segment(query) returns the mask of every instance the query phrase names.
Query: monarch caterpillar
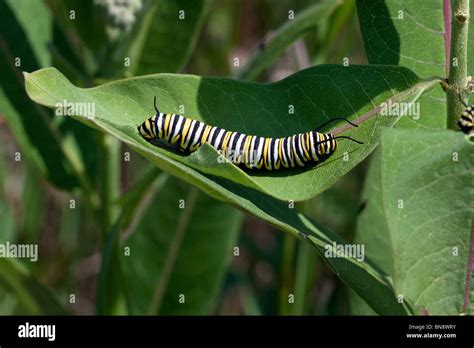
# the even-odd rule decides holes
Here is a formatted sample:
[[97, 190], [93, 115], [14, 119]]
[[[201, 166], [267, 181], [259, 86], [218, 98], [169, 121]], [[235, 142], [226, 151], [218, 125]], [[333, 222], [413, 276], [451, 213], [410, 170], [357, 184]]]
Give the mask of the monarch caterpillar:
[[474, 127], [474, 106], [467, 106], [466, 108], [461, 115], [457, 123], [457, 124], [462, 131], [467, 134], [471, 133]]
[[154, 103], [156, 114], [146, 120], [137, 127], [139, 133], [146, 141], [151, 142], [157, 141], [163, 145], [177, 149], [185, 153], [191, 153], [195, 151], [202, 145], [207, 143], [222, 153], [236, 165], [244, 165], [250, 169], [259, 169], [276, 170], [283, 168], [304, 167], [307, 162], [317, 162], [331, 155], [337, 147], [336, 139], [343, 138], [349, 139], [357, 143], [363, 143], [346, 136], [335, 136], [329, 133], [325, 134], [317, 131], [334, 120], [341, 119], [356, 127], [358, 126], [343, 118], [335, 118], [322, 125], [316, 130], [281, 138], [268, 138], [229, 131], [175, 114], [165, 114], [158, 111], [155, 96]]
[[470, 134], [472, 131], [474, 127], [474, 106], [466, 104], [464, 100], [463, 101], [463, 97], [465, 97], [465, 92], [461, 92], [458, 96], [462, 104], [466, 107], [465, 109], [462, 113], [457, 122], [457, 124], [461, 131], [465, 133], [466, 134]]

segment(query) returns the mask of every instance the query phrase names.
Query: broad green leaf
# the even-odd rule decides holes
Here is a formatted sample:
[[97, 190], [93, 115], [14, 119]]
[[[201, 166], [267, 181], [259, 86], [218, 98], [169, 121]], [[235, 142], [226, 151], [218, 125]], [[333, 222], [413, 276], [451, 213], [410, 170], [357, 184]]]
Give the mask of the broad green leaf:
[[[396, 117], [378, 116], [381, 102], [389, 100], [413, 102], [424, 92], [437, 85], [437, 79], [421, 80], [404, 68], [381, 66], [353, 66], [347, 67], [327, 65], [311, 68], [295, 74], [279, 82], [271, 84], [252, 83], [220, 78], [199, 77], [191, 75], [152, 75], [122, 80], [89, 89], [80, 89], [74, 86], [55, 69], [44, 69], [27, 75], [26, 89], [31, 98], [41, 104], [51, 107], [64, 100], [95, 105], [96, 117], [90, 120], [78, 115], [77, 119], [111, 134], [139, 151], [155, 158], [160, 168], [193, 183], [190, 167], [210, 175], [226, 178], [283, 200], [304, 200], [316, 195], [329, 187], [369, 154], [378, 143], [378, 128], [382, 125], [391, 126], [397, 121]], [[298, 169], [276, 172], [246, 172], [228, 162], [222, 164], [217, 152], [207, 144], [191, 155], [183, 156], [152, 145], [143, 140], [135, 128], [153, 113], [153, 98], [156, 94], [161, 111], [179, 113], [180, 105], [185, 107], [184, 115], [230, 130], [265, 136], [287, 136], [293, 133], [311, 130], [331, 118], [343, 116], [353, 120], [359, 117], [360, 126], [343, 132], [366, 143], [362, 146], [346, 140], [341, 140], [335, 153], [325, 162], [306, 170]]]
[[43, 65], [49, 65], [48, 55], [46, 44], [51, 37], [51, 19], [43, 3], [38, 1], [21, 1], [0, 1], [0, 12], [2, 16], [0, 23], [0, 112], [6, 119], [10, 128], [21, 147], [23, 155], [34, 163], [42, 173], [57, 186], [64, 189], [71, 189], [77, 185], [76, 181], [70, 174], [71, 170], [63, 154], [57, 132], [50, 126], [50, 115], [46, 110], [33, 103], [24, 92], [24, 83], [21, 74], [22, 70], [34, 70]]
[[[201, 193], [194, 188], [174, 178], [167, 181], [166, 187], [162, 189], [148, 209], [136, 231], [122, 243], [124, 247], [130, 248], [130, 256], [120, 256], [124, 276], [123, 281], [127, 295], [129, 311], [133, 314], [207, 314], [212, 313], [223, 278], [230, 260], [242, 219], [242, 215], [232, 207], [223, 204]], [[185, 303], [178, 302], [180, 294], [184, 295]]]
[[[422, 1], [410, 0], [406, 1], [390, 0], [358, 0], [357, 5], [359, 21], [364, 40], [365, 50], [370, 64], [396, 65], [405, 66], [421, 77], [438, 76], [446, 76], [445, 35], [443, 8], [443, 1]], [[406, 118], [402, 120], [400, 126], [414, 128], [421, 127], [446, 128], [446, 108], [445, 93], [438, 88], [423, 96], [420, 100], [421, 119], [417, 120]]]
[[68, 313], [58, 301], [53, 292], [38, 282], [38, 281], [19, 261], [2, 258], [0, 258], [0, 287], [4, 288], [8, 293], [13, 294], [18, 301], [19, 308], [16, 313], [26, 315], [63, 315]]
[[358, 14], [364, 39], [367, 56], [371, 64], [388, 64], [405, 66], [409, 67], [419, 75], [426, 77], [434, 75], [445, 76], [445, 50], [443, 5], [442, 1], [421, 1], [411, 0], [407, 1], [389, 0], [383, 1], [357, 0]]
[[[51, 60], [47, 47], [48, 41], [51, 37], [52, 26], [51, 17], [45, 5], [41, 2], [37, 2], [33, 3], [27, 0], [6, 0], [2, 2], [1, 12], [2, 14], [2, 20], [0, 23], [0, 34], [5, 42], [1, 43], [9, 46], [10, 52], [14, 57], [21, 58], [21, 64], [20, 68], [27, 69], [32, 69], [43, 66], [50, 66]], [[2, 48], [7, 50], [7, 47]]]
[[[465, 290], [472, 239], [471, 231], [474, 214], [474, 190], [472, 184], [474, 180], [474, 163], [473, 146], [463, 134], [450, 131], [394, 130], [387, 129], [382, 133], [381, 150], [370, 169], [364, 195], [366, 207], [358, 223], [357, 243], [364, 243], [366, 254], [392, 278], [396, 293], [415, 306], [417, 314], [427, 310], [429, 314], [458, 314], [465, 311], [464, 302], [469, 289]], [[355, 303], [357, 314], [365, 313], [360, 304]]]
[[[450, 17], [452, 13], [447, 12], [442, 1], [390, 0], [357, 0], [358, 14], [368, 59], [371, 64], [388, 64], [408, 67], [420, 76], [447, 76], [446, 60], [449, 55], [450, 39]], [[474, 30], [472, 24], [469, 29], [469, 44], [468, 51], [474, 54]], [[468, 71], [472, 71], [473, 63], [468, 60]], [[474, 9], [471, 5], [470, 12]]]
[[351, 289], [349, 291], [349, 311], [351, 315], [367, 315], [365, 316], [373, 315], [377, 315], [377, 312], [376, 312], [359, 296]]
[[324, 0], [303, 10], [299, 13], [297, 12], [294, 18], [287, 18], [285, 23], [272, 35], [272, 39], [256, 52], [253, 55], [250, 59], [242, 68], [237, 71], [236, 77], [240, 79], [253, 80], [257, 78], [263, 70], [269, 66], [294, 42], [302, 36], [310, 31], [315, 29], [319, 22], [330, 16], [333, 11], [341, 4], [341, 0]]

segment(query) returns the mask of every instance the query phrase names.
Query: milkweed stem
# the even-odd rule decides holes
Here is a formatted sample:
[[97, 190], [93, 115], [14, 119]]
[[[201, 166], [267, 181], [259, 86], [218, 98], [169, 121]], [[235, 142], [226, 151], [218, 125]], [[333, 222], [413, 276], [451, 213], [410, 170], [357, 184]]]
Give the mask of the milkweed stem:
[[457, 129], [456, 123], [458, 119], [465, 107], [459, 97], [465, 90], [467, 86], [467, 58], [468, 40], [469, 18], [469, 0], [457, 0], [450, 3], [454, 5], [451, 11], [452, 15], [451, 20], [451, 37], [446, 39], [450, 41], [450, 54], [449, 61], [445, 63], [449, 65], [449, 74], [448, 81], [449, 87], [447, 90], [447, 110], [448, 128], [453, 129]]

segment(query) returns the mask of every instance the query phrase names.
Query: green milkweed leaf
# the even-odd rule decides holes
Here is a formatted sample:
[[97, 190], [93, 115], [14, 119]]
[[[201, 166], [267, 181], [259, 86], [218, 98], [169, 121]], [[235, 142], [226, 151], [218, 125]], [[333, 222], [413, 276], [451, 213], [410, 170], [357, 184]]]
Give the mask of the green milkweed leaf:
[[[109, 133], [127, 143], [140, 152], [156, 159], [162, 169], [193, 183], [192, 176], [178, 164], [193, 168], [209, 175], [222, 177], [283, 200], [304, 200], [316, 195], [329, 187], [368, 155], [378, 143], [378, 126], [392, 126], [398, 117], [378, 116], [381, 110], [380, 103], [388, 100], [413, 102], [423, 93], [437, 85], [438, 79], [420, 80], [407, 69], [395, 67], [369, 66], [355, 66], [347, 67], [326, 65], [307, 69], [274, 84], [251, 83], [227, 79], [165, 74], [126, 79], [89, 89], [80, 89], [74, 86], [55, 69], [45, 69], [26, 75], [26, 88], [31, 98], [39, 103], [51, 107], [64, 100], [73, 103], [86, 103], [95, 105], [96, 117], [90, 120], [78, 114], [78, 120]], [[346, 140], [341, 140], [335, 153], [326, 161], [310, 169], [295, 169], [284, 171], [274, 171], [246, 172], [230, 163], [221, 163], [218, 153], [211, 147], [207, 145], [187, 157], [152, 145], [143, 140], [137, 131], [137, 126], [154, 113], [153, 98], [156, 94], [158, 101], [158, 106], [162, 112], [177, 113], [231, 130], [271, 137], [280, 137], [310, 130], [334, 117], [346, 117], [362, 124], [357, 128], [349, 129], [345, 123], [338, 129], [339, 133], [351, 136], [364, 142], [362, 146]]]
[[[386, 129], [382, 134], [381, 150], [374, 159], [363, 195], [367, 205], [358, 222], [356, 242], [364, 243], [367, 256], [376, 262], [393, 280], [396, 294], [414, 305], [418, 314], [427, 313], [435, 315], [469, 313], [470, 300], [466, 280], [469, 275], [469, 261], [472, 257], [472, 223], [474, 219], [473, 197], [474, 163], [473, 146], [462, 133], [451, 131]], [[356, 314], [366, 313], [358, 303]]]

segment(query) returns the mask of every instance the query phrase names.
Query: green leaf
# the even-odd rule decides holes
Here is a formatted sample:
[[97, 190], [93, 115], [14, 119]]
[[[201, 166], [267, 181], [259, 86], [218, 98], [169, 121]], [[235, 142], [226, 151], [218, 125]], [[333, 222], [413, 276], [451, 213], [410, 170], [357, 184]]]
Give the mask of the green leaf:
[[[388, 64], [408, 67], [420, 76], [447, 76], [446, 66], [449, 53], [450, 38], [446, 34], [446, 29], [450, 30], [450, 18], [448, 13], [444, 13], [443, 1], [407, 1], [387, 0], [383, 1], [357, 0], [358, 15], [364, 40], [365, 47], [368, 59], [371, 64]], [[469, 30], [469, 45], [468, 49], [472, 56], [474, 52], [474, 26], [470, 25]], [[472, 71], [474, 67], [474, 62], [468, 61], [468, 71]], [[446, 15], [449, 19], [445, 23]]]
[[392, 0], [382, 1], [360, 0], [357, 3], [358, 14], [363, 35], [366, 53], [371, 64], [384, 64], [399, 65], [409, 67], [418, 74], [425, 77], [434, 75], [445, 76], [444, 16], [442, 2], [430, 1], [400, 1]]
[[[135, 232], [122, 245], [130, 249], [130, 256], [120, 255], [130, 314], [172, 314], [176, 315], [193, 314], [207, 314], [212, 313], [225, 272], [230, 261], [242, 220], [242, 215], [232, 207], [220, 203], [175, 178], [168, 180], [166, 187], [161, 191], [149, 208]], [[184, 294], [185, 303], [179, 303], [179, 294]]]
[[[397, 65], [409, 68], [420, 77], [436, 76], [447, 77], [445, 65], [446, 61], [445, 52], [443, 1], [406, 1], [388, 0], [384, 1], [358, 0], [357, 6], [359, 21], [364, 40], [365, 50], [370, 64]], [[446, 128], [446, 99], [443, 90], [437, 89], [423, 96], [420, 100], [421, 120], [415, 120], [408, 118], [403, 118], [400, 125], [409, 128], [425, 127], [440, 128]]]
[[[396, 130], [387, 129], [382, 133], [381, 150], [369, 172], [366, 188], [363, 195], [367, 205], [358, 222], [356, 243], [364, 243], [367, 255], [392, 278], [396, 293], [415, 306], [417, 315], [427, 310], [429, 314], [456, 314], [469, 311], [464, 302], [470, 289], [465, 290], [472, 239], [471, 230], [474, 214], [473, 197], [474, 163], [473, 146], [464, 135], [450, 131]], [[364, 311], [357, 305], [359, 315]]]
[[261, 72], [270, 65], [294, 42], [302, 36], [310, 31], [315, 29], [319, 22], [330, 16], [333, 11], [342, 3], [338, 0], [324, 0], [315, 5], [309, 7], [295, 15], [294, 19], [287, 19], [286, 23], [277, 29], [272, 38], [264, 47], [258, 50], [242, 68], [237, 71], [236, 77], [240, 79], [251, 80], [256, 79]]
[[[2, 20], [0, 23], [0, 35], [4, 41], [2, 45], [9, 45], [10, 53], [15, 57], [21, 58], [21, 69], [35, 69], [39, 66], [49, 66], [51, 62], [51, 58], [47, 49], [47, 44], [51, 37], [52, 31], [52, 26], [51, 17], [45, 5], [41, 2], [37, 2], [33, 3], [27, 0], [4, 0], [1, 5]], [[4, 50], [8, 47], [2, 47]]]
[[[36, 70], [42, 65], [49, 65], [48, 55], [46, 44], [51, 36], [51, 18], [42, 2], [18, 1], [1, 1], [0, 6], [2, 17], [0, 24], [0, 105], [1, 111], [20, 146], [24, 155], [36, 165], [40, 172], [57, 186], [64, 189], [72, 189], [78, 184], [70, 172], [70, 168], [63, 154], [56, 131], [50, 124], [50, 115], [46, 110], [31, 102], [24, 91], [23, 80], [21, 74], [22, 70]], [[20, 67], [14, 64], [21, 63]]]
[[[122, 80], [90, 89], [80, 89], [74, 86], [55, 69], [44, 69], [27, 75], [26, 84], [27, 91], [31, 98], [41, 104], [51, 107], [65, 99], [71, 102], [91, 103], [95, 104], [96, 116], [92, 121], [82, 117], [76, 117], [81, 121], [114, 135], [148, 157], [154, 158], [159, 167], [192, 183], [196, 183], [189, 168], [193, 168], [210, 175], [223, 177], [283, 200], [304, 200], [316, 195], [329, 187], [368, 155], [378, 143], [378, 127], [382, 125], [392, 126], [396, 121], [396, 117], [378, 116], [381, 102], [389, 100], [412, 102], [427, 90], [437, 85], [438, 79], [421, 81], [409, 71], [403, 68], [382, 66], [353, 66], [347, 67], [326, 65], [307, 69], [274, 84], [264, 84], [244, 82], [228, 79], [166, 74], [154, 75]], [[344, 133], [365, 142], [363, 146], [342, 139], [335, 153], [326, 161], [310, 169], [298, 169], [276, 172], [246, 172], [229, 163], [220, 163], [219, 154], [207, 144], [191, 155], [182, 156], [152, 145], [143, 140], [135, 128], [153, 113], [153, 98], [156, 94], [158, 98], [159, 108], [165, 112], [179, 112], [180, 105], [184, 106], [186, 116], [228, 129], [245, 133], [276, 137], [311, 130], [331, 118], [343, 116], [353, 120], [358, 116], [363, 124]], [[295, 114], [289, 114], [289, 104], [295, 108]], [[348, 152], [348, 159], [344, 160], [344, 152]]]

